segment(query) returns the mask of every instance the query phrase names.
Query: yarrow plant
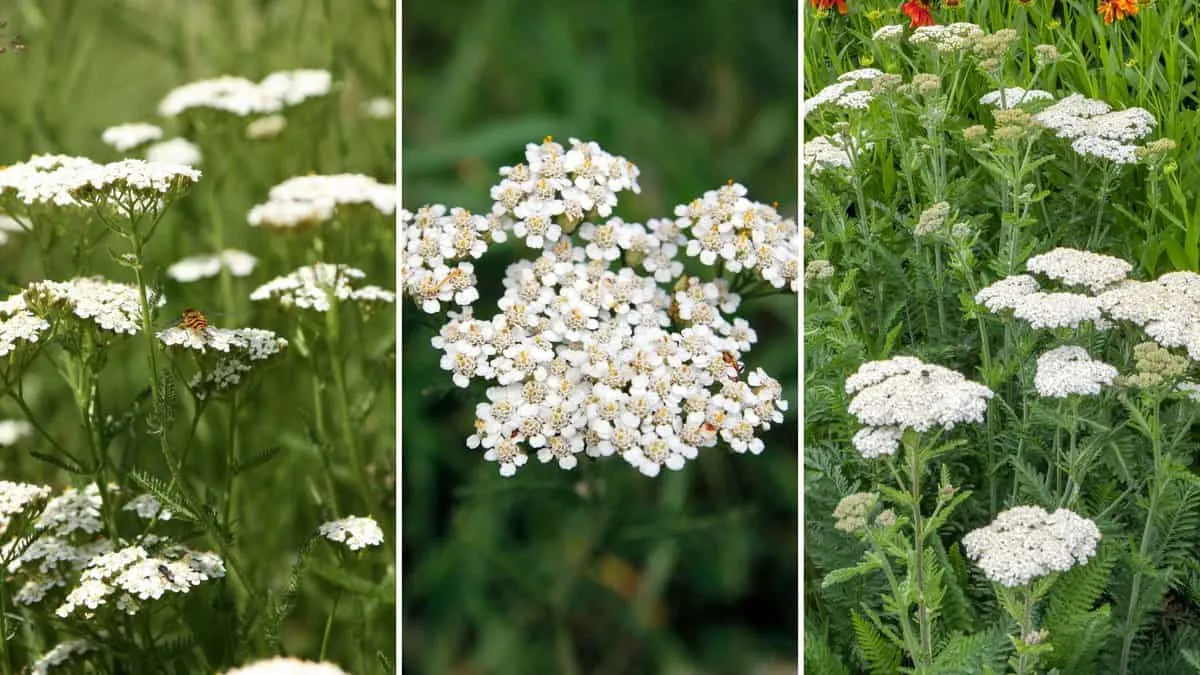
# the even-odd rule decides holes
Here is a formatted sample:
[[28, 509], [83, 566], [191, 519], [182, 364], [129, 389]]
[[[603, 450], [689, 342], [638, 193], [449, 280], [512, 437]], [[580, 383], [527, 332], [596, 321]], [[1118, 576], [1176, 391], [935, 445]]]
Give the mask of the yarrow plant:
[[[1170, 58], [1188, 58], [1174, 43], [1195, 21], [1183, 7], [1111, 2], [1056, 8], [1034, 2], [991, 4], [914, 2], [891, 8], [848, 0], [846, 13], [808, 12], [806, 27], [805, 104], [805, 239], [806, 383], [806, 554], [826, 582], [806, 603], [811, 670], [991, 672], [1173, 672], [1187, 669], [1196, 634], [1166, 617], [1200, 618], [1200, 603], [1191, 590], [1200, 531], [1200, 490], [1189, 431], [1197, 415], [1199, 261], [1193, 136], [1185, 130], [1195, 96], [1168, 75]], [[1074, 69], [1081, 54], [1098, 67]]]
[[[360, 101], [389, 93], [368, 88], [362, 70], [374, 70], [380, 30], [356, 30], [354, 45], [335, 37], [318, 49], [288, 48], [300, 67], [272, 72], [263, 65], [280, 62], [266, 42], [233, 60], [254, 78], [217, 77], [176, 88], [161, 68], [119, 85], [105, 55], [131, 53], [99, 15], [84, 18], [100, 36], [73, 46], [66, 61], [31, 48], [29, 68], [39, 73], [39, 93], [23, 90], [13, 100], [37, 100], [40, 120], [14, 118], [0, 151], [0, 445], [4, 451], [0, 503], [0, 672], [221, 672], [287, 653], [334, 672], [364, 672], [394, 649], [394, 568], [390, 495], [395, 478], [391, 395], [396, 337], [388, 313], [396, 292], [392, 274], [395, 196], [392, 132], [385, 124], [368, 123]], [[247, 224], [247, 214], [263, 200], [314, 203], [331, 214], [321, 232], [292, 237]], [[88, 65], [87, 86], [123, 92], [74, 110], [60, 110], [69, 63]], [[205, 72], [214, 66], [206, 44], [232, 46], [192, 16], [187, 72]], [[231, 8], [230, 25], [266, 25], [295, 18], [285, 6]], [[341, 19], [382, 24], [383, 8], [353, 7]], [[44, 24], [63, 26], [62, 8], [40, 7]], [[185, 18], [166, 9], [155, 17], [163, 27]], [[130, 109], [131, 102], [157, 99], [160, 110]], [[341, 55], [336, 70], [322, 67], [333, 52]], [[310, 14], [306, 29], [329, 30]], [[31, 26], [44, 46], [50, 34]]]
[[[485, 216], [436, 204], [400, 214], [405, 231], [401, 276], [402, 291], [423, 313], [446, 316], [431, 344], [442, 353], [441, 364], [459, 388], [484, 383], [486, 401], [476, 405], [475, 431], [466, 444], [497, 465], [502, 476], [513, 476], [533, 456], [564, 469], [617, 455], [646, 476], [657, 476], [663, 467], [676, 472], [703, 450], [720, 444], [737, 453], [759, 454], [766, 449], [756, 434], [782, 421], [787, 407], [780, 384], [761, 368], [746, 369], [742, 360], [759, 336], [737, 312], [746, 299], [799, 290], [798, 227], [770, 206], [748, 200], [746, 188], [732, 182], [675, 208], [674, 217], [635, 223], [614, 215], [620, 193], [639, 193], [639, 169], [625, 158], [609, 154], [595, 143], [571, 139], [566, 147], [550, 139], [526, 145], [525, 162], [500, 169], [501, 180], [490, 190], [494, 205]], [[481, 287], [472, 262], [511, 236], [528, 256], [507, 267], [496, 313], [486, 318], [475, 314]], [[687, 260], [697, 261], [705, 276], [684, 273]]]

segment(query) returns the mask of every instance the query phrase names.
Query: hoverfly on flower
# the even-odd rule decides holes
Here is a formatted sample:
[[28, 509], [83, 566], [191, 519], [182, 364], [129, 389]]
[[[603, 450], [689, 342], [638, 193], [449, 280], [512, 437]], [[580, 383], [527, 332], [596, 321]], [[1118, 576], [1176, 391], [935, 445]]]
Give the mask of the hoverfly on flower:
[[221, 316], [221, 314], [213, 314], [209, 315], [197, 309], [188, 307], [182, 310], [179, 315], [177, 320], [173, 319], [160, 327], [167, 328], [174, 327], [187, 330], [197, 334], [202, 334], [207, 332], [212, 327], [209, 318], [211, 316]]
[[736, 359], [729, 351], [723, 351], [721, 355], [722, 362], [730, 369], [726, 372], [730, 379], [735, 379], [743, 373], [745, 368], [744, 364]]

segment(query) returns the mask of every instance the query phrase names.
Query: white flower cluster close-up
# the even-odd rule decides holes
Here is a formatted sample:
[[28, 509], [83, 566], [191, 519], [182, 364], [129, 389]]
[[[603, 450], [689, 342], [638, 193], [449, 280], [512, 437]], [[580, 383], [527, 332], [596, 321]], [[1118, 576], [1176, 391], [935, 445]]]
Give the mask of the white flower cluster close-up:
[[42, 333], [50, 329], [50, 323], [28, 309], [23, 293], [17, 293], [0, 304], [0, 358], [7, 357], [21, 347], [38, 343]]
[[[817, 136], [813, 138], [806, 139], [803, 148], [803, 166], [813, 175], [817, 175], [827, 170], [834, 169], [851, 169], [855, 158], [851, 156], [851, 148], [847, 147], [847, 138], [838, 133], [831, 136]], [[873, 144], [868, 143], [858, 150], [869, 150]]]
[[803, 103], [802, 118], [822, 108], [831, 107], [847, 110], [866, 110], [875, 97], [870, 88], [871, 83], [884, 72], [874, 68], [863, 68], [841, 74], [835, 82], [825, 87], [811, 97], [806, 97]]
[[[100, 533], [104, 530], [101, 491], [96, 482], [81, 488], [66, 488], [58, 495], [48, 499], [51, 490], [45, 486], [0, 482], [0, 516], [7, 520], [22, 508], [44, 501], [32, 525], [40, 535], [31, 542], [9, 541], [0, 547], [0, 560], [7, 560], [7, 574], [22, 576], [25, 582], [12, 599], [19, 605], [37, 605], [58, 589], [71, 588], [57, 609], [59, 617], [66, 617], [82, 607], [88, 615], [116, 594], [118, 609], [134, 614], [140, 607], [138, 600], [157, 599], [167, 592], [184, 593], [201, 582], [224, 576], [224, 564], [214, 553], [193, 551], [153, 535], [144, 537], [139, 547], [121, 543], [119, 549]], [[134, 512], [141, 518], [171, 519], [172, 515], [151, 495], [137, 495], [127, 500], [122, 510]], [[110, 500], [122, 493], [116, 484], [109, 484], [107, 489]]]
[[[793, 221], [781, 220], [774, 208], [748, 201], [744, 187], [732, 182], [676, 209], [675, 218], [650, 219], [643, 226], [612, 215], [618, 192], [637, 191], [637, 167], [589, 142], [570, 139], [570, 151], [550, 139], [526, 146], [527, 163], [501, 169], [502, 180], [490, 191], [495, 203], [487, 217], [435, 204], [401, 216], [406, 232], [401, 288], [427, 313], [438, 313], [445, 302], [456, 305], [432, 343], [455, 384], [463, 388], [478, 380], [487, 381], [486, 401], [476, 406], [476, 432], [466, 440], [509, 477], [535, 453], [539, 461], [572, 470], [581, 454], [595, 459], [618, 455], [645, 475], [656, 476], [664, 466], [675, 471], [721, 440], [736, 453], [764, 451], [757, 433], [783, 420], [782, 385], [758, 368], [743, 378], [741, 357], [758, 338], [745, 320], [734, 316], [743, 299], [723, 277], [710, 282], [684, 276], [680, 253], [699, 257], [702, 264], [721, 262], [729, 273], [754, 271], [762, 286], [785, 292], [798, 288], [799, 233]], [[508, 241], [509, 236], [534, 249], [535, 256], [511, 264], [506, 270], [497, 315], [477, 319], [474, 304], [479, 297], [473, 263], [494, 243]]]
[[1060, 508], [1050, 513], [1038, 506], [1018, 506], [1001, 513], [991, 524], [972, 531], [963, 537], [962, 544], [967, 557], [975, 560], [989, 580], [1007, 587], [1017, 587], [1054, 572], [1065, 572], [1077, 565], [1086, 563], [1095, 553], [1102, 535], [1095, 523], [1065, 508]]
[[55, 611], [59, 617], [66, 618], [82, 608], [84, 616], [90, 616], [113, 595], [117, 595], [116, 607], [128, 614], [136, 614], [141, 608], [141, 603], [162, 598], [167, 593], [186, 593], [203, 582], [223, 577], [225, 573], [224, 563], [218, 555], [210, 552], [195, 552], [176, 546], [170, 548], [160, 556], [154, 556], [141, 546], [136, 545], [95, 556], [83, 568], [79, 584], [68, 593], [64, 602]]
[[48, 154], [44, 155], [34, 155], [27, 161], [15, 163], [0, 169], [0, 196], [10, 195], [25, 205], [42, 204], [60, 207], [80, 205], [71, 192], [75, 184], [74, 178], [83, 171], [96, 169], [96, 163], [87, 158], [64, 155]]
[[253, 328], [226, 329], [209, 326], [202, 329], [197, 329], [181, 326], [172, 326], [157, 333], [158, 339], [167, 347], [179, 347], [204, 353], [210, 350], [226, 353], [236, 352], [253, 361], [263, 360], [278, 353], [287, 346], [287, 340], [268, 330]]
[[0, 536], [6, 532], [11, 517], [21, 513], [28, 507], [48, 498], [50, 494], [50, 488], [40, 485], [0, 480]]
[[848, 411], [866, 427], [854, 436], [853, 443], [865, 459], [894, 454], [904, 430], [925, 432], [935, 428], [951, 429], [960, 424], [983, 422], [992, 391], [983, 385], [967, 380], [962, 374], [937, 365], [927, 364], [914, 357], [899, 356], [891, 359], [864, 363], [845, 382], [845, 392], [854, 395], [849, 404]]
[[686, 238], [686, 252], [688, 256], [696, 256], [706, 265], [720, 264], [726, 270], [737, 274], [744, 269], [752, 271], [776, 288], [788, 287], [792, 292], [799, 292], [799, 250], [798, 229], [794, 220], [781, 218], [774, 207], [756, 203], [745, 198], [746, 187], [731, 182], [717, 190], [709, 191], [689, 204], [676, 207], [677, 224]]
[[[44, 317], [56, 315], [53, 311], [58, 308], [69, 310], [69, 315], [94, 324], [102, 330], [120, 334], [137, 334], [142, 327], [138, 288], [132, 286], [110, 281], [97, 277], [81, 278], [63, 282], [49, 281], [32, 282], [24, 293], [25, 301], [34, 313]], [[152, 306], [165, 304], [165, 297], [151, 294], [149, 300]]]

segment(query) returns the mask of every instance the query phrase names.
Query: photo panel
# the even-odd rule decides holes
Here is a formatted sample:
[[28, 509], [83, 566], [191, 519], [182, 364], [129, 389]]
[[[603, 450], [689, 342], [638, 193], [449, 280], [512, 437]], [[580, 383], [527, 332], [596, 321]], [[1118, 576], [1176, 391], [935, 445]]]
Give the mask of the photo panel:
[[796, 2], [569, 3], [527, 2], [404, 3], [401, 10], [401, 357], [402, 671], [414, 673], [794, 673], [798, 671], [798, 386], [800, 235], [798, 224], [798, 10]]
[[396, 551], [396, 3], [388, 2], [323, 3], [301, 0], [164, 3], [145, 0], [51, 1], [0, 5], [0, 428], [0, 673], [396, 673]]
[[1188, 673], [1200, 669], [1200, 574], [1200, 466], [1195, 438], [1200, 274], [1199, 184], [1196, 1], [809, 0], [803, 9], [804, 356], [804, 667], [818, 673]]

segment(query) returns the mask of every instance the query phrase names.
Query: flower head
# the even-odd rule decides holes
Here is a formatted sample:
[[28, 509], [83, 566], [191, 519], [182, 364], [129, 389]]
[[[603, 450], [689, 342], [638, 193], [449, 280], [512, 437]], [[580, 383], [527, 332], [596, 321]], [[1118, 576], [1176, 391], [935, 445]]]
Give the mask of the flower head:
[[1129, 17], [1135, 16], [1139, 10], [1139, 0], [1099, 0], [1097, 10], [1100, 15], [1106, 24], [1111, 24], [1114, 20], [1121, 21]]
[[350, 516], [346, 518], [325, 523], [320, 526], [319, 533], [331, 541], [343, 543], [353, 552], [369, 546], [379, 546], [384, 542], [382, 530], [374, 519], [367, 517]]
[[365, 278], [365, 273], [361, 270], [344, 265], [318, 263], [311, 266], [304, 266], [287, 275], [272, 280], [254, 290], [249, 297], [254, 301], [274, 299], [284, 306], [324, 312], [329, 311], [332, 301], [350, 301], [361, 303], [394, 303], [395, 294], [376, 286], [354, 287], [352, 280]]
[[278, 112], [287, 107], [297, 105], [310, 98], [326, 96], [331, 90], [333, 81], [329, 72], [321, 70], [293, 70], [272, 73], [258, 83], [239, 77], [226, 76], [189, 83], [170, 91], [159, 105], [159, 113], [165, 117], [176, 117], [189, 110], [204, 109], [220, 111], [242, 117], [257, 114], [269, 114]]
[[1038, 358], [1034, 383], [1039, 395], [1058, 398], [1065, 398], [1070, 395], [1098, 395], [1103, 386], [1111, 384], [1118, 373], [1117, 369], [1106, 363], [1092, 359], [1084, 348], [1076, 346], [1061, 346], [1047, 352]]
[[289, 179], [271, 189], [268, 201], [252, 208], [248, 216], [250, 226], [277, 229], [291, 229], [304, 225], [311, 225], [330, 220], [338, 209], [355, 205], [370, 206], [383, 215], [392, 215], [396, 209], [395, 185], [381, 183], [370, 177], [360, 174], [302, 176]]
[[148, 147], [145, 152], [145, 157], [148, 162], [189, 166], [195, 167], [200, 165], [202, 161], [202, 153], [198, 146], [184, 138], [173, 138], [168, 140], [162, 141]]
[[123, 152], [162, 138], [163, 132], [162, 128], [156, 125], [145, 123], [132, 123], [106, 128], [102, 134], [102, 141], [119, 152]]
[[967, 380], [961, 374], [937, 365], [926, 364], [913, 357], [901, 356], [887, 360], [864, 363], [845, 383], [846, 392], [855, 394], [849, 405], [849, 412], [864, 424], [873, 427], [893, 427], [924, 432], [936, 427], [951, 429], [957, 424], [981, 422], [993, 392], [985, 386]]
[[93, 650], [94, 646], [86, 640], [77, 639], [60, 643], [35, 661], [30, 671], [31, 675], [47, 675], [51, 669], [60, 666], [68, 661], [74, 656], [86, 653]]
[[1070, 286], [1083, 286], [1096, 293], [1113, 284], [1124, 279], [1132, 269], [1132, 265], [1124, 260], [1110, 256], [1069, 248], [1059, 247], [1049, 252], [1031, 257], [1025, 265], [1028, 270], [1058, 281]]
[[188, 283], [219, 275], [222, 269], [227, 269], [230, 275], [234, 277], [244, 277], [249, 275], [257, 265], [257, 258], [250, 254], [239, 250], [229, 249], [216, 254], [191, 256], [180, 260], [168, 267], [166, 275], [181, 283]]
[[828, 11], [833, 9], [837, 10], [839, 14], [846, 15], [848, 10], [846, 4], [846, 0], [810, 0], [810, 5], [815, 9], [821, 11]]
[[911, 29], [923, 26], [931, 26], [936, 23], [932, 15], [932, 9], [926, 0], [907, 0], [901, 4], [900, 11], [910, 19], [909, 29]]
[[989, 525], [970, 532], [961, 541], [968, 557], [977, 561], [987, 577], [994, 582], [1009, 587], [1019, 586], [1053, 572], [1065, 572], [1077, 564], [1083, 564], [1095, 554], [1101, 534], [1094, 522], [1061, 507], [1051, 514], [1038, 506], [1018, 506], [1002, 513]]
[[[34, 314], [56, 320], [66, 319], [90, 323], [104, 331], [120, 334], [136, 335], [141, 329], [141, 314], [138, 288], [94, 277], [90, 278], [78, 278], [63, 282], [41, 281], [32, 283], [25, 292], [25, 300]], [[165, 297], [151, 294], [149, 300], [152, 306], [165, 304]]]
[[51, 491], [48, 486], [0, 480], [0, 535], [4, 534], [8, 526], [10, 518], [22, 512], [31, 505], [36, 504], [48, 498]]
[[850, 533], [862, 531], [867, 527], [868, 521], [877, 502], [879, 495], [872, 492], [860, 492], [843, 497], [836, 506], [832, 516], [836, 520], [835, 529]]

